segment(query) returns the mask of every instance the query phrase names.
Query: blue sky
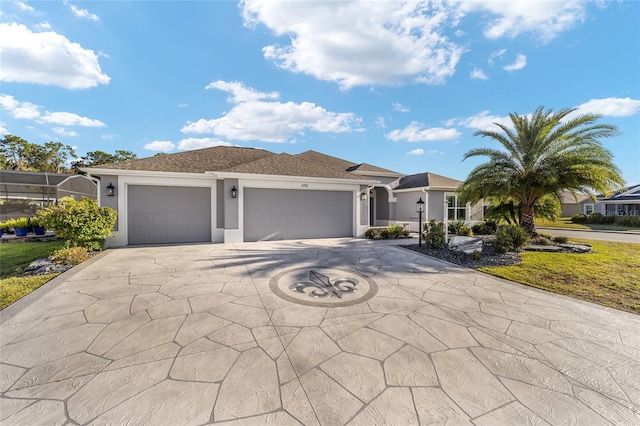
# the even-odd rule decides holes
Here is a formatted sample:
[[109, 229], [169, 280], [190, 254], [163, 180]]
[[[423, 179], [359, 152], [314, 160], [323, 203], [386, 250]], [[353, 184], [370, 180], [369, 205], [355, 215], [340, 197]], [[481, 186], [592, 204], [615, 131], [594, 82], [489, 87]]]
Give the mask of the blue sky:
[[461, 160], [465, 152], [480, 146], [496, 146], [491, 141], [472, 136], [476, 130], [490, 128], [493, 122], [505, 122], [509, 112], [528, 114], [541, 105], [555, 110], [568, 107], [603, 115], [601, 121], [619, 126], [621, 136], [604, 141], [629, 184], [640, 181], [640, 2], [567, 1], [347, 2], [279, 2], [270, 0], [222, 1], [153, 1], [29, 2], [0, 1], [0, 132], [15, 134], [38, 144], [54, 139], [76, 147], [79, 155], [94, 150], [133, 150], [139, 157], [216, 145], [235, 145], [295, 154], [311, 149], [357, 162], [366, 162], [407, 174], [428, 171], [463, 180], [482, 159]]

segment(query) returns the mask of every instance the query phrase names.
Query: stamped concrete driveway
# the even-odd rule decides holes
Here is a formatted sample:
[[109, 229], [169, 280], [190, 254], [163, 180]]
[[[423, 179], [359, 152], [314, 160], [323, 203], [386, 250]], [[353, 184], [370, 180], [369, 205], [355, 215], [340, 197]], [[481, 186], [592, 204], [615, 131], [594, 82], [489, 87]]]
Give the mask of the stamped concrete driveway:
[[231, 245], [194, 245], [111, 250], [65, 274], [2, 312], [0, 367], [0, 421], [3, 425], [106, 424], [186, 425], [191, 424], [384, 424], [465, 424], [488, 425], [543, 424], [640, 425], [640, 317], [516, 285], [398, 248], [386, 242], [337, 239], [329, 240]]

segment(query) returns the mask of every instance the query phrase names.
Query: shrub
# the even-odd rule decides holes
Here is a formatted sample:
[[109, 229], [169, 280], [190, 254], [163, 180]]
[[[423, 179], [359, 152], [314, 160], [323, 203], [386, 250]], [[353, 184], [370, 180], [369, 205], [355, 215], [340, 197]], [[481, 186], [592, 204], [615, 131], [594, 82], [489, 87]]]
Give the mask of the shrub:
[[528, 243], [530, 239], [530, 237], [524, 229], [517, 225], [506, 225], [501, 227], [500, 227], [496, 233], [496, 237], [494, 242], [494, 246], [498, 252], [504, 253], [510, 250], [520, 249]]
[[541, 235], [539, 235], [531, 239], [531, 244], [536, 245], [551, 245], [552, 243], [552, 239]]
[[557, 243], [563, 244], [568, 242], [568, 237], [562, 236], [558, 236], [554, 238], [554, 241]]
[[472, 236], [473, 234], [472, 230], [466, 225], [464, 221], [460, 220], [459, 221], [451, 222], [448, 225], [448, 229], [450, 233], [456, 234], [460, 236]]
[[611, 224], [615, 221], [615, 216], [606, 216], [600, 213], [593, 213], [587, 217], [586, 223], [593, 224]]
[[369, 228], [365, 233], [365, 237], [368, 239], [380, 239], [380, 234], [378, 230], [373, 228]]
[[71, 265], [77, 265], [89, 259], [87, 247], [64, 247], [64, 248], [54, 251], [50, 258], [55, 262], [60, 264]]
[[631, 227], [640, 227], [640, 216], [614, 216], [614, 221], [613, 223], [617, 225]]
[[490, 235], [494, 234], [497, 230], [498, 226], [498, 222], [491, 220], [487, 220], [480, 224], [473, 225], [471, 229], [473, 234], [480, 235]]
[[47, 227], [55, 230], [59, 237], [69, 240], [72, 247], [82, 246], [91, 251], [100, 250], [104, 244], [104, 239], [111, 235], [116, 219], [117, 212], [111, 208], [98, 206], [97, 201], [86, 199], [76, 201], [71, 198], [64, 198], [55, 205], [51, 205], [38, 212], [38, 219]]
[[572, 223], [583, 224], [587, 222], [587, 216], [586, 216], [583, 214], [577, 214], [573, 216], [570, 219]]
[[428, 248], [439, 248], [445, 244], [444, 225], [442, 222], [437, 222], [433, 219], [423, 225], [423, 231], [421, 236]]
[[475, 261], [480, 261], [482, 258], [482, 253], [476, 250], [477, 251], [473, 251], [470, 256]]

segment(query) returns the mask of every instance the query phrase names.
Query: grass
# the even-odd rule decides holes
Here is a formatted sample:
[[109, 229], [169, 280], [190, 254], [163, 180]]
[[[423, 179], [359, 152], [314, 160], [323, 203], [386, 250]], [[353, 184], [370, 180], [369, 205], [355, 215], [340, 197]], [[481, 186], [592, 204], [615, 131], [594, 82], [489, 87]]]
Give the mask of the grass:
[[640, 315], [640, 260], [638, 244], [587, 240], [572, 240], [572, 241], [590, 244], [595, 252], [591, 254], [583, 254], [522, 252], [522, 262], [517, 265], [479, 268], [480, 271], [519, 283]]
[[553, 221], [540, 218], [535, 218], [535, 223], [536, 227], [543, 227], [562, 228], [571, 229], [594, 230], [617, 231], [640, 231], [640, 228], [635, 228], [608, 224], [580, 224], [572, 223], [569, 217], [561, 217]]
[[54, 251], [64, 246], [65, 240], [56, 240], [49, 242], [28, 242], [6, 243], [0, 244], [0, 310], [28, 294], [59, 274], [26, 277], [21, 277], [20, 274], [31, 262], [39, 258], [47, 257]]

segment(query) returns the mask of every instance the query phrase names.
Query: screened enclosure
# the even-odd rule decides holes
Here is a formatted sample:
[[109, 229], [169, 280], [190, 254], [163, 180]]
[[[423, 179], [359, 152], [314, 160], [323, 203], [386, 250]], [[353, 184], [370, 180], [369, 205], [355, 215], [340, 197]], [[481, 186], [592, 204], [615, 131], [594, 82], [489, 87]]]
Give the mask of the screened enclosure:
[[97, 199], [97, 187], [95, 183], [85, 176], [53, 173], [0, 170], [0, 221], [5, 221], [9, 219], [23, 217], [32, 217], [36, 215], [36, 211], [65, 197], [71, 197], [77, 200], [84, 198]]

